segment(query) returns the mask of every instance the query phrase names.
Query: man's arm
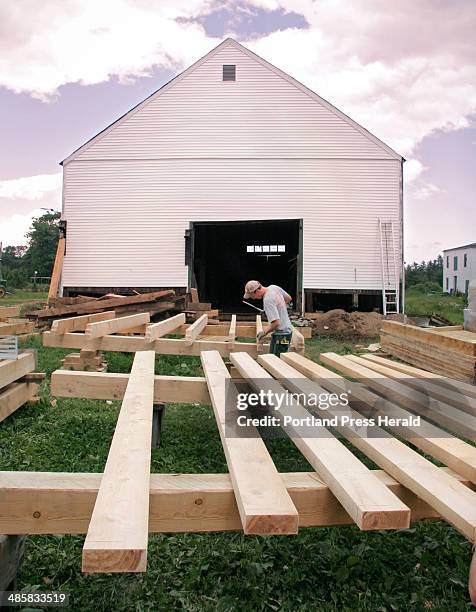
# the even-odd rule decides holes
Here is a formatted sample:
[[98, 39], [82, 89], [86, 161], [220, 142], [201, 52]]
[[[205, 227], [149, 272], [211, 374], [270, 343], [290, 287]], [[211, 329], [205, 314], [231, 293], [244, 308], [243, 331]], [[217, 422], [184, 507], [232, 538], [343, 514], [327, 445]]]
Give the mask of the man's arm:
[[269, 334], [273, 333], [279, 326], [280, 324], [280, 319], [276, 319], [270, 323], [266, 330], [263, 330], [263, 335], [262, 333], [261, 338], [263, 338]]

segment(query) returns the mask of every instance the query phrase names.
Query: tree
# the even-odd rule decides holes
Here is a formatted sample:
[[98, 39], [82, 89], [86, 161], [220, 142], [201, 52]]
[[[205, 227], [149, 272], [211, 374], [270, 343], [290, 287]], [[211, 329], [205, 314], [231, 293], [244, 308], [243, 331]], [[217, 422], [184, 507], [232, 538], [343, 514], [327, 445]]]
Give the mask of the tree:
[[33, 219], [31, 228], [26, 235], [28, 242], [28, 248], [22, 260], [29, 276], [33, 276], [36, 270], [39, 276], [51, 277], [59, 236], [59, 221], [61, 216], [61, 212], [48, 212], [38, 217]]

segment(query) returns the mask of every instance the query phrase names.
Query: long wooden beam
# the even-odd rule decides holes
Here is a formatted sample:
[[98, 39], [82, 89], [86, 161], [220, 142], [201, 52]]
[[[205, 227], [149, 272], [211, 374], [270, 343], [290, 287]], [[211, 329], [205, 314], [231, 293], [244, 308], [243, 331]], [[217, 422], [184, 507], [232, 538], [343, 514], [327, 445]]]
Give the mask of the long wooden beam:
[[155, 357], [154, 351], [144, 351], [136, 354], [102, 478], [83, 549], [83, 571], [88, 573], [99, 572], [138, 572], [146, 570], [147, 555], [151, 446], [153, 403], [153, 384]]
[[21, 305], [16, 305], [14, 306], [0, 307], [0, 321], [5, 319], [12, 318], [16, 318], [20, 316]]
[[372, 354], [362, 354], [361, 356], [365, 359], [370, 360], [385, 366], [410, 375], [416, 378], [420, 378], [427, 379], [428, 381], [445, 387], [473, 398], [476, 398], [476, 386], [430, 372], [424, 370], [404, 363], [395, 361]]
[[208, 314], [203, 314], [186, 330], [185, 337], [184, 341], [186, 346], [190, 346], [194, 343], [201, 332], [206, 326], [208, 321]]
[[[145, 337], [140, 337], [113, 335], [100, 338], [90, 338], [84, 334], [68, 333], [61, 335], [50, 332], [43, 332], [43, 346], [65, 348], [108, 351], [117, 352], [134, 352], [146, 350], [153, 350], [157, 353], [162, 354], [200, 356], [201, 351], [217, 350], [221, 356], [228, 356], [232, 347], [226, 342], [199, 340], [195, 341], [191, 346], [187, 346], [184, 339], [160, 338], [150, 343], [146, 341]], [[240, 350], [247, 352], [254, 356], [257, 356], [256, 343], [240, 343], [235, 344]]]
[[185, 324], [186, 318], [184, 313], [180, 313], [165, 320], [152, 324], [148, 325], [145, 332], [145, 337], [147, 342], [151, 342], [163, 336], [173, 332], [182, 325]]
[[344, 374], [357, 379], [368, 387], [377, 391], [382, 394], [388, 399], [411, 411], [427, 418], [442, 426], [462, 435], [470, 440], [476, 440], [476, 418], [458, 409], [433, 400], [423, 393], [409, 388], [405, 385], [373, 370], [352, 361], [346, 357], [331, 352], [327, 353], [321, 353], [320, 358], [321, 362], [337, 369]]
[[0, 360], [0, 389], [13, 382], [14, 382], [26, 374], [33, 371], [35, 368], [35, 355], [31, 352], [26, 352], [18, 355], [17, 359], [13, 360]]
[[93, 338], [103, 337], [136, 326], [146, 324], [150, 322], [150, 313], [145, 312], [132, 315], [96, 322], [89, 323], [86, 327], [85, 334]]
[[[86, 534], [103, 474], [91, 473], [6, 472], [0, 472], [0, 532], [13, 535]], [[242, 529], [241, 519], [235, 499], [233, 486], [229, 474], [150, 474], [149, 533], [237, 531]], [[350, 525], [355, 523], [326, 485], [315, 472], [280, 473], [282, 481], [298, 511], [300, 527], [325, 527]], [[411, 508], [411, 522], [442, 518], [433, 508], [382, 470], [372, 470], [372, 474]], [[438, 468], [466, 486], [473, 486], [469, 482], [445, 468]]]
[[[378, 426], [372, 427], [372, 438], [359, 428], [341, 424], [337, 429], [357, 448], [363, 452], [373, 461], [409, 489], [428, 503], [467, 538], [474, 543], [476, 534], [476, 494], [461, 485], [456, 479], [441, 471], [432, 463], [399, 440], [393, 437]], [[311, 361], [296, 354], [297, 371], [301, 371], [300, 363]], [[362, 415], [354, 410], [348, 410], [354, 420], [363, 419]], [[290, 353], [283, 355], [285, 362], [290, 363], [287, 357]], [[328, 409], [328, 415], [334, 414], [333, 409]]]
[[67, 332], [84, 331], [89, 323], [108, 320], [115, 318], [116, 314], [114, 310], [87, 315], [83, 315], [64, 319], [60, 319], [53, 321], [51, 328], [52, 333], [59, 334], [63, 334]]
[[212, 404], [240, 515], [243, 528], [245, 534], [295, 534], [298, 530], [298, 513], [290, 498], [264, 443], [254, 427], [248, 427], [243, 436], [227, 435], [226, 428], [227, 411], [233, 410], [233, 389], [229, 373], [220, 356], [216, 351], [208, 351], [201, 354], [202, 365], [207, 381]]
[[65, 238], [62, 234], [58, 241], [54, 264], [48, 294], [48, 300], [55, 298], [57, 294], [61, 276], [63, 262], [65, 251]]
[[[108, 400], [119, 400], [123, 398], [129, 378], [129, 374], [61, 370], [53, 371], [51, 378], [51, 392], [52, 396]], [[210, 406], [211, 402], [205, 377], [170, 376], [156, 375], [154, 379], [154, 403], [196, 403]]]
[[353, 355], [348, 355], [347, 358], [356, 363], [364, 366], [389, 378], [416, 389], [447, 405], [449, 409], [453, 406], [473, 416], [476, 416], [476, 400], [469, 398], [463, 394], [440, 385], [434, 384], [430, 381], [415, 377], [407, 373], [401, 372], [371, 359], [365, 359], [359, 356]]
[[[211, 324], [209, 321], [206, 327], [200, 333], [201, 336], [228, 336], [229, 332], [229, 324], [222, 322], [218, 324]], [[236, 331], [236, 337], [251, 338], [255, 339], [256, 335], [256, 325], [253, 323], [242, 323], [237, 320]], [[301, 332], [305, 339], [312, 337], [312, 331], [311, 327], [300, 327], [299, 330]], [[186, 331], [190, 326], [189, 324], [185, 324], [178, 327], [175, 333], [179, 335], [185, 335]]]
[[12, 383], [6, 387], [0, 390], [0, 422], [6, 418], [20, 407], [35, 398], [38, 390], [38, 384], [31, 382], [23, 382], [21, 383]]
[[[305, 426], [293, 428], [288, 426], [283, 428], [296, 446], [328, 486], [361, 530], [382, 529], [399, 529], [408, 527], [410, 523], [410, 510], [375, 478], [367, 467], [324, 427], [315, 430], [314, 437], [304, 437]], [[257, 363], [249, 355], [242, 353], [234, 353], [229, 357], [234, 365], [255, 390], [285, 398], [286, 392], [282, 385], [275, 380]], [[284, 402], [275, 416], [285, 417], [289, 415], [303, 423], [311, 414], [299, 404], [285, 406]], [[262, 363], [272, 358], [279, 363], [280, 359], [273, 354], [259, 357]], [[287, 366], [281, 361], [282, 366]]]
[[[422, 418], [420, 425], [392, 426], [386, 426], [389, 431], [411, 443], [422, 451], [440, 461], [472, 482], [476, 483], [476, 447], [469, 444], [457, 438]], [[411, 413], [367, 389], [360, 384], [352, 382], [314, 362], [299, 355], [289, 353], [282, 356], [283, 360], [310, 379], [317, 382], [327, 391], [335, 393], [348, 393], [354, 408], [368, 417], [375, 417], [382, 414], [397, 419], [406, 419], [410, 422]]]

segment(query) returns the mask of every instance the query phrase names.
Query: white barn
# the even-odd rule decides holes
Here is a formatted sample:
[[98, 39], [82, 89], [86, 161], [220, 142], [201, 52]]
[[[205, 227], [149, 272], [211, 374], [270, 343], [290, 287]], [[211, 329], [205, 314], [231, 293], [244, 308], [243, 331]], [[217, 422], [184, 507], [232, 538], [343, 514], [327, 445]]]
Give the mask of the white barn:
[[449, 293], [456, 293], [456, 292], [468, 294], [468, 290], [469, 284], [472, 280], [476, 280], [476, 243], [469, 244], [443, 251], [443, 291]]
[[66, 249], [61, 282], [63, 295], [132, 289], [173, 288], [182, 291], [195, 285], [202, 301], [212, 301], [213, 307], [236, 310], [241, 304], [244, 283], [250, 278], [282, 285], [295, 296], [298, 308], [315, 309], [352, 305], [367, 309], [382, 305], [383, 291], [387, 290], [388, 311], [395, 309], [395, 291], [398, 304], [403, 263], [402, 176], [403, 158], [383, 142], [299, 82], [233, 40], [228, 39], [63, 160], [63, 217], [66, 227]]

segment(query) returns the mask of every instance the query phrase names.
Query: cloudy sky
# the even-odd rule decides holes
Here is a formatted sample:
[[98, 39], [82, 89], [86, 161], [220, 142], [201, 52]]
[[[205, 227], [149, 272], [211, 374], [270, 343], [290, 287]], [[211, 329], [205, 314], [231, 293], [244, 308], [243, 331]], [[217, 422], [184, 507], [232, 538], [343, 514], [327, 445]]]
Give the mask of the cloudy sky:
[[61, 209], [61, 161], [80, 145], [230, 35], [318, 93], [405, 156], [405, 259], [410, 262], [436, 257], [442, 249], [476, 241], [476, 0], [297, 0], [42, 0], [2, 0], [0, 4], [0, 242], [20, 245], [31, 220], [43, 208]]

